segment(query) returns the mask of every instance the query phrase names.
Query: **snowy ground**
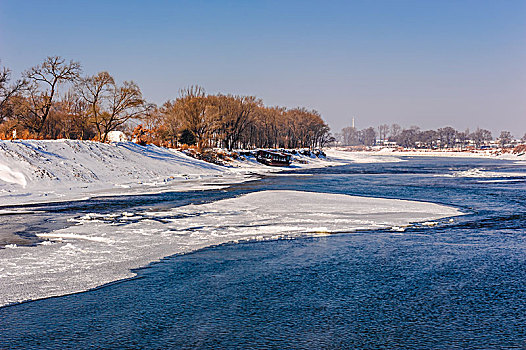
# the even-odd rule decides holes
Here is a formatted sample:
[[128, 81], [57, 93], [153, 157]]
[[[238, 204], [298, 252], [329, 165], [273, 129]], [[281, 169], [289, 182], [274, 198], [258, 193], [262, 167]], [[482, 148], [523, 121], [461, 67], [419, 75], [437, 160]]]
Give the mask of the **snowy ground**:
[[[256, 179], [255, 175], [282, 171], [280, 167], [271, 167], [258, 163], [254, 157], [245, 157], [235, 161], [228, 167], [219, 166], [192, 158], [178, 151], [152, 146], [143, 146], [127, 142], [106, 144], [97, 142], [72, 140], [21, 140], [17, 141], [0, 141], [0, 206], [40, 202], [74, 200], [106, 195], [153, 193], [217, 188], [231, 184]], [[333, 166], [354, 162], [373, 162], [400, 161], [395, 156], [375, 156], [332, 151], [327, 159], [297, 155], [288, 170], [293, 169]]]
[[414, 222], [421, 222], [425, 225], [434, 225], [433, 220], [462, 214], [458, 210], [437, 204], [387, 199], [356, 197], [344, 195], [289, 191], [263, 191], [207, 204], [186, 206], [164, 211], [147, 211], [136, 213], [118, 212], [106, 215], [94, 213], [75, 218], [75, 226], [41, 235], [48, 240], [34, 247], [19, 247], [11, 245], [0, 251], [0, 306], [7, 304], [82, 291], [135, 275], [130, 269], [137, 268], [170, 255], [184, 253], [217, 244], [247, 240], [258, 240], [353, 231], [367, 229], [390, 228], [395, 232]]
[[[95, 142], [72, 140], [41, 141], [31, 140], [0, 141], [0, 206], [42, 202], [73, 200], [106, 195], [153, 193], [215, 188], [254, 179], [256, 174], [279, 172], [283, 168], [269, 167], [258, 163], [254, 157], [244, 157], [235, 161], [228, 167], [219, 166], [192, 158], [178, 151], [152, 146], [142, 146], [128, 142], [107, 144]], [[399, 162], [401, 156], [481, 157], [516, 160], [520, 164], [526, 161], [526, 155], [519, 156], [508, 153], [497, 155], [488, 151], [480, 151], [475, 153], [427, 151], [393, 151], [389, 149], [367, 152], [351, 152], [336, 148], [326, 149], [327, 159], [321, 158], [295, 155], [290, 169], [322, 167], [354, 163]]]
[[142, 146], [132, 143], [118, 143], [106, 144], [95, 142], [71, 140], [43, 141], [28, 140], [26, 141], [0, 141], [0, 205], [5, 205], [62, 200], [73, 200], [98, 195], [110, 195], [122, 193], [149, 192], [160, 192], [164, 190], [182, 190], [200, 188], [205, 188], [208, 182], [214, 183], [243, 181], [245, 174], [231, 173], [219, 166], [193, 159], [179, 152], [152, 146]]
[[508, 152], [504, 152], [500, 150], [481, 150], [463, 151], [441, 150], [428, 150], [424, 149], [399, 151], [394, 149], [387, 148], [383, 148], [376, 151], [356, 152], [359, 153], [368, 153], [371, 155], [407, 156], [443, 157], [472, 158], [488, 158], [508, 160], [526, 161], [526, 154], [519, 155]]
[[328, 157], [334, 161], [338, 161], [344, 163], [376, 163], [395, 162], [399, 162], [404, 161], [397, 156], [392, 154], [377, 152], [362, 152], [346, 151], [345, 149], [337, 148], [329, 148], [324, 150]]

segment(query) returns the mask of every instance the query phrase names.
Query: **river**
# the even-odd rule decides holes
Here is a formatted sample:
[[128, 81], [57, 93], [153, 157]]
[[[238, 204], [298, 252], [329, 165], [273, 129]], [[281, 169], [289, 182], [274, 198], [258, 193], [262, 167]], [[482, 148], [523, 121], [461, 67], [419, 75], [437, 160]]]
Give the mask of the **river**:
[[27, 206], [24, 213], [0, 216], [0, 226], [4, 232], [22, 235], [28, 245], [37, 242], [36, 233], [47, 232], [70, 224], [68, 220], [90, 212], [110, 213], [117, 210], [138, 211], [148, 208], [165, 208], [213, 201], [255, 191], [283, 189], [426, 201], [458, 207], [465, 215], [430, 227], [416, 226], [401, 232], [374, 230], [326, 236], [221, 245], [182, 255], [171, 256], [136, 271], [138, 277], [82, 293], [34, 301], [0, 308], [0, 348], [12, 349], [97, 348], [111, 349], [222, 348], [278, 348], [455, 349], [526, 349], [526, 183], [526, 165], [486, 159], [430, 158], [408, 157], [398, 163], [357, 164], [289, 173], [284, 176], [269, 176], [257, 181], [219, 190], [93, 199], [88, 201]]

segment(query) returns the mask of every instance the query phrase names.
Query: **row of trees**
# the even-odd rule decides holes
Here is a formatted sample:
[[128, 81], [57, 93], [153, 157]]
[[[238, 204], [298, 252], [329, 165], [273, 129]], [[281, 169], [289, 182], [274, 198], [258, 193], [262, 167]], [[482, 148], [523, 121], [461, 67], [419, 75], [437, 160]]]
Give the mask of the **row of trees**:
[[152, 140], [173, 146], [179, 143], [191, 144], [196, 143], [201, 148], [211, 147], [236, 148], [252, 148], [256, 147], [277, 148], [320, 147], [331, 140], [329, 128], [318, 112], [301, 108], [287, 109], [279, 107], [270, 107], [264, 106], [261, 100], [253, 96], [218, 95], [207, 95], [203, 89], [197, 86], [192, 86], [181, 91], [177, 99], [168, 101], [160, 107], [154, 107], [149, 111], [145, 126], [140, 128], [140, 136], [147, 141]]
[[66, 60], [60, 57], [47, 57], [43, 63], [27, 70], [19, 80], [12, 81], [10, 69], [0, 67], [0, 138], [30, 138], [51, 139], [62, 138], [107, 140], [109, 131], [120, 130], [130, 130], [131, 126], [141, 124], [133, 130], [136, 138], [142, 142], [174, 147], [183, 144], [197, 144], [200, 148], [213, 147], [237, 148], [274, 147], [294, 148], [299, 147], [320, 147], [331, 140], [329, 128], [317, 111], [300, 108], [267, 107], [256, 96], [208, 95], [201, 87], [193, 86], [181, 90], [178, 97], [159, 106], [146, 102], [137, 84], [132, 81], [126, 81], [119, 85], [108, 72], [101, 72], [91, 76], [82, 76], [81, 66], [78, 62]]
[[[371, 127], [361, 130], [351, 127], [347, 127], [342, 129], [341, 133], [336, 135], [340, 144], [354, 146], [360, 145], [367, 146], [372, 146], [378, 143], [393, 142], [402, 147], [421, 148], [448, 148], [474, 146], [478, 148], [493, 140], [492, 134], [489, 130], [477, 128], [475, 131], [471, 132], [469, 130], [459, 131], [449, 126], [435, 130], [422, 130], [418, 127], [414, 126], [408, 129], [404, 129], [397, 124], [390, 125], [385, 124], [378, 127], [376, 129]], [[500, 146], [504, 147], [510, 144], [513, 140], [512, 134], [508, 131], [502, 131], [498, 139]], [[526, 134], [521, 138], [522, 142], [526, 142]]]

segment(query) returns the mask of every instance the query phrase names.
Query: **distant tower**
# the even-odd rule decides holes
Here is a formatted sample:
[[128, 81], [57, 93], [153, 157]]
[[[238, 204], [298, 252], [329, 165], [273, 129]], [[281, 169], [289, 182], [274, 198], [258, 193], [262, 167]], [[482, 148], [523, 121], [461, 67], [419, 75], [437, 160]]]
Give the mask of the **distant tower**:
[[355, 128], [355, 119], [353, 116], [352, 121], [352, 128]]

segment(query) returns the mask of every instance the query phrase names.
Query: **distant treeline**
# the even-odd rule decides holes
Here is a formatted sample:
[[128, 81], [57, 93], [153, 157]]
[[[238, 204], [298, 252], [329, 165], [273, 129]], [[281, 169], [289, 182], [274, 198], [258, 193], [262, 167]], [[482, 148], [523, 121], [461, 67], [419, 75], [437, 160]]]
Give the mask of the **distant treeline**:
[[[375, 128], [371, 127], [360, 130], [353, 127], [347, 127], [342, 129], [341, 133], [335, 135], [337, 144], [352, 146], [373, 146], [378, 144], [383, 145], [390, 142], [403, 147], [410, 148], [448, 148], [473, 146], [477, 148], [486, 145], [493, 140], [492, 134], [489, 130], [477, 128], [473, 133], [468, 130], [460, 131], [448, 126], [434, 130], [422, 130], [418, 127], [414, 126], [408, 129], [404, 129], [397, 124], [389, 125], [385, 124]], [[503, 147], [513, 144], [513, 137], [510, 131], [502, 131], [498, 138], [499, 144]], [[526, 142], [526, 133], [520, 141]]]
[[52, 139], [63, 138], [107, 141], [109, 131], [119, 130], [134, 134], [135, 139], [142, 143], [151, 143], [164, 146], [197, 145], [201, 148], [213, 147], [236, 148], [253, 148], [260, 147], [277, 148], [320, 147], [332, 140], [328, 126], [317, 111], [300, 108], [269, 107], [264, 105], [261, 99], [253, 96], [221, 95], [208, 95], [201, 87], [193, 86], [181, 90], [178, 97], [159, 106], [146, 102], [138, 85], [131, 80], [118, 84], [108, 72], [101, 72], [92, 76], [82, 76], [81, 66], [78, 62], [66, 60], [60, 57], [48, 57], [40, 64], [25, 71], [21, 79], [13, 80], [9, 68], [0, 67], [0, 139], [23, 138]]

